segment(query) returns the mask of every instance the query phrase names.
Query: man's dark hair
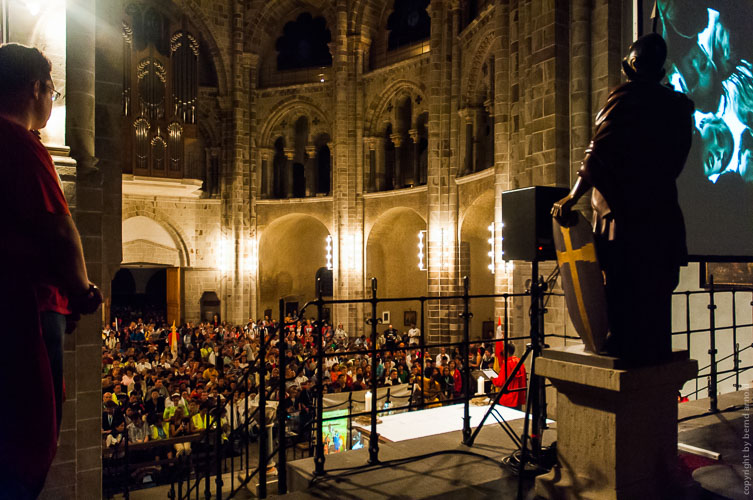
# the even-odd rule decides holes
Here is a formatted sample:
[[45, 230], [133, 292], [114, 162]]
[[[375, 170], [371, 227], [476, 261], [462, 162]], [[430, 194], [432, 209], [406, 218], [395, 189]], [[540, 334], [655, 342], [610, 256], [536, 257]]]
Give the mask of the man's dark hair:
[[507, 356], [511, 356], [514, 355], [516, 349], [515, 348], [514, 344], [510, 343], [506, 343], [505, 346], [505, 352]]
[[18, 92], [31, 83], [38, 80], [44, 83], [50, 78], [52, 68], [51, 63], [38, 49], [14, 43], [9, 43], [0, 46], [0, 99], [4, 99]]

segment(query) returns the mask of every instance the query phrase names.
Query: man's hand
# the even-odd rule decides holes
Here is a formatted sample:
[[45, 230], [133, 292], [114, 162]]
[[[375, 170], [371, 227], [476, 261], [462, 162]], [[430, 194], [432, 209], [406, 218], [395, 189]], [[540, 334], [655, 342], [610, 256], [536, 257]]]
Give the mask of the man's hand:
[[71, 308], [75, 314], [79, 315], [83, 314], [86, 315], [94, 313], [99, 308], [103, 301], [103, 299], [100, 289], [90, 282], [88, 291], [82, 295], [77, 296], [70, 299], [70, 304]]
[[551, 211], [552, 216], [557, 220], [560, 225], [565, 226], [572, 226], [576, 222], [575, 215], [572, 208], [578, 200], [571, 194], [569, 194], [553, 204]]

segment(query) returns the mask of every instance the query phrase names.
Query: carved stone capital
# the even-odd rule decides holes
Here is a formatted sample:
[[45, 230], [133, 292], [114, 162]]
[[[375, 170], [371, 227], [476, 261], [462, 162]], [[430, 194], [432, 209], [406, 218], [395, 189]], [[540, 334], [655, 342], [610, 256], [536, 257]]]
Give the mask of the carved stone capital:
[[295, 149], [293, 148], [286, 148], [285, 147], [284, 152], [285, 155], [288, 160], [293, 160], [295, 155]]
[[407, 131], [411, 139], [416, 143], [418, 142], [419, 134], [417, 129], [411, 129]]
[[391, 133], [390, 138], [396, 148], [400, 148], [402, 144], [403, 138], [401, 134], [392, 134]]

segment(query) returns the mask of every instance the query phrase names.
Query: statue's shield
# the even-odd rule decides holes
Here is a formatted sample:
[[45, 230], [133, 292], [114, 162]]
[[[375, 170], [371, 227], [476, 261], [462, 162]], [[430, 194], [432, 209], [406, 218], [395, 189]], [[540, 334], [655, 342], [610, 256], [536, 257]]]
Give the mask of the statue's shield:
[[575, 223], [569, 226], [560, 225], [557, 220], [553, 218], [553, 235], [566, 303], [571, 320], [584, 343], [587, 350], [598, 353], [604, 345], [608, 330], [607, 305], [602, 273], [597, 259], [594, 240], [591, 227], [580, 213], [573, 211]]

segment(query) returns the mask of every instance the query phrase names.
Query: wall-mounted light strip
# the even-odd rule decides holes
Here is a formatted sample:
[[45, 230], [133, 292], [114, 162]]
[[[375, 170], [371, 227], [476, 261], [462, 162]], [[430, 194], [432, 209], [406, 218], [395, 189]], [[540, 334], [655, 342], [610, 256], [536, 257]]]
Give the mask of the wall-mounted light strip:
[[326, 266], [328, 270], [332, 270], [333, 268], [332, 255], [332, 237], [333, 236], [329, 235], [326, 238], [326, 257], [327, 261]]
[[425, 239], [427, 232], [426, 230], [422, 230], [418, 232], [418, 266], [419, 270], [426, 270], [426, 252]]
[[496, 261], [495, 246], [495, 230], [494, 221], [487, 227], [490, 233], [490, 237], [488, 240], [490, 247], [490, 251], [487, 253], [490, 258], [490, 264], [487, 266], [493, 275], [495, 272], [496, 265], [495, 259]]

